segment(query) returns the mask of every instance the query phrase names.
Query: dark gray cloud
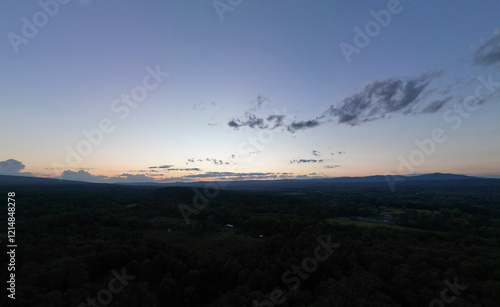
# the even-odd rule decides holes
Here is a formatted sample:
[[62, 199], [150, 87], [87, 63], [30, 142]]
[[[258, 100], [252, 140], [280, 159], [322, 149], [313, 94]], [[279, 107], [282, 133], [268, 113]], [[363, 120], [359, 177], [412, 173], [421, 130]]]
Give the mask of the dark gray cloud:
[[243, 127], [247, 127], [255, 129], [274, 129], [280, 127], [286, 127], [287, 115], [280, 115], [274, 114], [270, 115], [265, 118], [261, 118], [254, 114], [249, 112], [245, 112], [244, 118], [233, 118], [228, 122], [228, 126], [237, 129]]
[[159, 166], [152, 166], [148, 168], [153, 169], [159, 168], [162, 169], [167, 169], [173, 167], [173, 165], [163, 165]]
[[199, 168], [169, 168], [171, 169], [167, 169], [167, 171], [201, 171], [201, 169]]
[[315, 150], [313, 150], [312, 153], [314, 156], [320, 156], [321, 155], [319, 151]]
[[0, 175], [29, 175], [32, 173], [21, 173], [20, 171], [24, 169], [25, 165], [21, 162], [13, 159], [9, 159], [4, 161], [0, 161]]
[[235, 129], [243, 127], [249, 127], [255, 129], [274, 129], [278, 127], [286, 127], [287, 131], [293, 133], [299, 130], [317, 127], [327, 122], [335, 122], [340, 124], [357, 125], [367, 122], [390, 117], [396, 114], [412, 115], [417, 114], [434, 113], [441, 109], [452, 98], [448, 97], [436, 99], [422, 109], [421, 102], [426, 101], [429, 96], [439, 94], [436, 88], [429, 86], [432, 82], [442, 76], [443, 71], [430, 71], [411, 78], [396, 78], [382, 79], [369, 82], [361, 91], [343, 99], [338, 105], [331, 105], [322, 115], [312, 119], [301, 121], [297, 121], [285, 115], [270, 115], [266, 117], [260, 117], [249, 111], [241, 118], [232, 118], [227, 125]]
[[445, 104], [451, 100], [453, 99], [451, 98], [453, 97], [449, 96], [445, 98], [440, 100], [435, 100], [428, 104], [427, 106], [422, 109], [420, 113], [426, 113], [424, 114], [434, 113], [440, 110]]
[[[192, 158], [190, 158], [186, 160], [190, 163], [199, 162], [211, 162], [215, 165], [228, 165], [231, 163], [236, 163], [234, 162], [229, 162], [218, 159], [212, 158], [198, 159]], [[235, 156], [233, 153], [231, 156], [231, 159], [235, 157]], [[187, 162], [186, 164], [188, 164]]]
[[289, 120], [286, 114], [281, 114], [275, 107], [270, 113], [269, 110], [271, 107], [269, 98], [261, 94], [258, 94], [257, 98], [250, 102], [250, 108], [240, 117], [232, 117], [228, 123], [228, 126], [237, 130], [238, 128], [247, 127], [254, 129], [274, 129], [278, 127], [286, 127]]
[[273, 124], [271, 128], [272, 129], [274, 129], [278, 127], [282, 127], [284, 124], [286, 117], [285, 115], [269, 115], [266, 120], [271, 123]]
[[474, 59], [473, 57], [474, 64], [479, 65], [486, 66], [495, 65], [500, 63], [500, 28], [497, 28], [494, 37], [480, 44], [474, 51]]
[[236, 129], [247, 126], [251, 128], [255, 128], [264, 129], [269, 127], [264, 123], [264, 119], [262, 118], [258, 118], [256, 115], [249, 112], [245, 112], [244, 118], [240, 119], [233, 119], [228, 122], [229, 126]]
[[290, 124], [287, 129], [290, 132], [294, 133], [296, 130], [300, 130], [308, 128], [312, 128], [316, 127], [320, 125], [320, 121], [319, 123], [318, 120], [314, 119], [315, 120], [299, 121], [295, 121]]
[[431, 82], [443, 73], [434, 71], [432, 72], [427, 72], [416, 77], [404, 80], [395, 78], [378, 80], [368, 83], [361, 92], [355, 94], [342, 100], [339, 106], [331, 106], [325, 112], [323, 116], [336, 118], [338, 123], [353, 125], [358, 125], [362, 123], [372, 121], [383, 118], [388, 118], [397, 113], [410, 114], [417, 112], [414, 109], [423, 96], [425, 91]]
[[322, 163], [325, 161], [322, 159], [318, 159], [320, 160], [314, 159], [293, 159], [288, 162], [291, 164], [295, 163], [299, 164], [304, 163]]

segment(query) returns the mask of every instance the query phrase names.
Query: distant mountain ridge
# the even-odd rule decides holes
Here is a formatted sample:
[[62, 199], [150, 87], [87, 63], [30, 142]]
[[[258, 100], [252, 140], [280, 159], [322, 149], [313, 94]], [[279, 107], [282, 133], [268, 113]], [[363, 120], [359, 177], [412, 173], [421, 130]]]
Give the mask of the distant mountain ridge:
[[[409, 176], [387, 175], [389, 176], [380, 175], [357, 177], [344, 177], [322, 178], [267, 180], [250, 180], [228, 181], [227, 188], [246, 187], [284, 186], [295, 186], [298, 184], [305, 184], [309, 185], [313, 184], [342, 183], [377, 183], [397, 180], [398, 181], [433, 181], [456, 180], [472, 180], [476, 179], [485, 180], [500, 180], [498, 179], [493, 179], [446, 173], [434, 173]], [[0, 175], [0, 185], [18, 185], [41, 184], [47, 185], [62, 184], [100, 184], [89, 182], [37, 177], [22, 176]], [[153, 182], [110, 183], [105, 184], [146, 185], [151, 185], [160, 187], [165, 186], [179, 186], [192, 187], [203, 186], [213, 181], [182, 182], [168, 183], [161, 183]]]

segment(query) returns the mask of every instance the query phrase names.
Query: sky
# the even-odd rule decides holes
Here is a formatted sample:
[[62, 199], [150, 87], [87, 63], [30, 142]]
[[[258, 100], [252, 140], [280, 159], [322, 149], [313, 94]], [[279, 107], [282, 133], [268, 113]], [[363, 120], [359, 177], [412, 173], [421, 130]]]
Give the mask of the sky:
[[500, 29], [498, 1], [385, 1], [282, 0], [268, 1], [230, 0], [201, 1], [181, 0], [43, 0], [39, 1], [1, 1], [0, 9], [0, 174], [47, 177], [98, 182], [187, 181], [308, 178], [352, 176], [420, 174], [438, 172], [500, 178]]

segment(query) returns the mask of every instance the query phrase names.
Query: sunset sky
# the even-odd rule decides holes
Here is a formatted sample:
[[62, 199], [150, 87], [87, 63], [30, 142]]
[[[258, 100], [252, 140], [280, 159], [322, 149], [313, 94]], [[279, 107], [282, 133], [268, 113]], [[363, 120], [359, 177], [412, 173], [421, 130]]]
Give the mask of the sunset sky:
[[331, 1], [288, 1], [94, 0], [42, 0], [38, 1], [1, 1], [0, 6], [0, 174], [27, 175], [104, 182], [227, 180], [330, 177], [445, 172], [500, 178], [500, 1]]

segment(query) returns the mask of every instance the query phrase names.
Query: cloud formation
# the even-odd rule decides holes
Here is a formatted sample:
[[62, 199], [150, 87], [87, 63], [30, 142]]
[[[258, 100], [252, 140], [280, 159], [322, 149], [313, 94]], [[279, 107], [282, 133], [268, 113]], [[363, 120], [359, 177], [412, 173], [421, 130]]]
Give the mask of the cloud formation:
[[245, 114], [242, 119], [238, 119], [236, 118], [229, 121], [228, 124], [231, 127], [236, 129], [247, 126], [251, 128], [255, 128], [264, 129], [269, 127], [265, 124], [263, 118], [258, 118], [256, 115], [249, 112], [245, 112]]
[[302, 121], [293, 121], [287, 128], [288, 131], [292, 133], [296, 132], [295, 131], [304, 129], [308, 128], [312, 128], [316, 127], [320, 125], [320, 122], [316, 119], [312, 120]]
[[296, 164], [307, 163], [322, 163], [325, 161], [322, 159], [318, 159], [320, 160], [314, 159], [294, 159], [290, 160], [289, 164], [298, 163]]
[[500, 28], [496, 28], [494, 37], [488, 40], [481, 43], [474, 51], [474, 55], [473, 60], [476, 65], [488, 66], [495, 65], [500, 63]]
[[[231, 163], [236, 163], [231, 161], [232, 162], [224, 161], [219, 159], [213, 158], [198, 159], [192, 158], [187, 159], [188, 163], [186, 163], [186, 164], [198, 162], [211, 162], [215, 165], [228, 165]], [[231, 156], [231, 158], [232, 160], [235, 156], [233, 153]]]
[[341, 166], [339, 165], [327, 165], [323, 168], [330, 169], [337, 168]]
[[20, 171], [24, 169], [25, 165], [21, 162], [13, 159], [9, 159], [4, 161], [0, 161], [0, 175], [29, 175], [32, 173], [21, 173]]
[[[228, 122], [228, 126], [235, 129], [246, 127], [254, 129], [274, 129], [278, 127], [284, 127], [289, 133], [316, 127], [328, 122], [332, 122], [354, 126], [363, 123], [391, 117], [397, 114], [409, 115], [434, 113], [442, 109], [452, 98], [451, 96], [435, 98], [432, 102], [424, 105], [430, 95], [444, 95], [431, 87], [431, 83], [443, 75], [443, 71], [429, 71], [410, 78], [392, 78], [375, 80], [368, 83], [361, 91], [343, 99], [336, 105], [332, 105], [320, 115], [313, 119], [298, 121], [287, 115], [277, 115], [259, 116], [254, 113], [252, 109], [239, 118], [233, 118]], [[490, 51], [489, 57], [496, 56], [494, 51], [492, 56]]]
[[160, 166], [152, 166], [148, 168], [150, 169], [167, 169], [173, 167], [173, 165], [162, 165]]
[[421, 110], [421, 113], [425, 114], [434, 113], [438, 111], [443, 108], [443, 106], [447, 103], [452, 100], [452, 96], [449, 96], [445, 98], [440, 100], [435, 100], [431, 102], [425, 107]]
[[272, 172], [265, 172], [267, 173], [259, 172], [239, 173], [235, 172], [206, 172], [202, 174], [187, 175], [183, 178], [197, 179], [214, 178], [228, 180], [241, 180], [264, 179], [284, 179], [293, 178], [293, 173], [281, 172], [274, 173]]
[[126, 182], [149, 182], [154, 181], [154, 179], [143, 174], [131, 174], [126, 173], [119, 175], [120, 176], [109, 177], [107, 181], [115, 183]]
[[[323, 116], [333, 118], [340, 124], [358, 125], [362, 123], [384, 118], [388, 118], [397, 113], [408, 114], [414, 114], [419, 113], [417, 103], [424, 97], [424, 92], [432, 81], [442, 75], [442, 72], [433, 71], [424, 73], [416, 77], [407, 79], [399, 79], [395, 78], [375, 80], [367, 84], [362, 91], [343, 99], [338, 106], [331, 106], [324, 112]], [[428, 108], [427, 113], [433, 110], [433, 108]]]
[[84, 170], [80, 170], [76, 172], [70, 170], [66, 170], [61, 173], [60, 179], [81, 181], [99, 183], [112, 183], [135, 182], [151, 182], [155, 179], [148, 176], [155, 176], [162, 175], [158, 174], [151, 174], [147, 176], [144, 174], [132, 174], [124, 173], [118, 176], [108, 177], [100, 175], [94, 175]]
[[69, 180], [83, 181], [92, 182], [105, 182], [107, 177], [103, 176], [95, 176], [84, 170], [80, 170], [77, 172], [69, 170], [66, 170], [61, 173], [60, 179]]

